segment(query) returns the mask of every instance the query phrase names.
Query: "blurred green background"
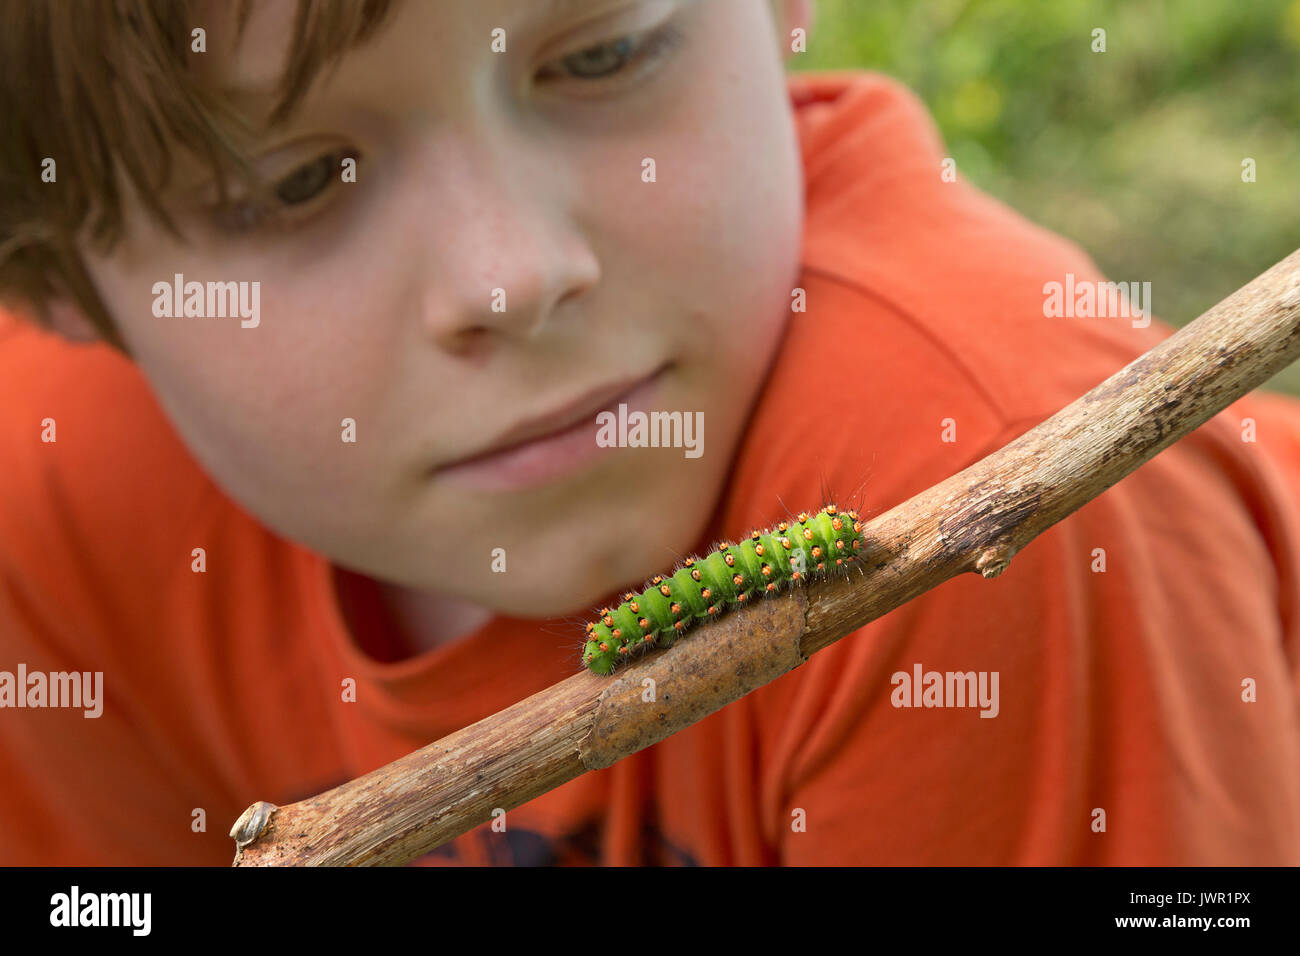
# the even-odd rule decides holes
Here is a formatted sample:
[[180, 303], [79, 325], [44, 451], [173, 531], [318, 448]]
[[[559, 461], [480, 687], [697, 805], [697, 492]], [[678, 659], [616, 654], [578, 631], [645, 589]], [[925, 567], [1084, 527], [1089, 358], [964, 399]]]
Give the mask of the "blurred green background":
[[[888, 73], [909, 85], [931, 109], [962, 175], [1033, 220], [1078, 242], [1112, 279], [1151, 281], [1156, 315], [1173, 326], [1182, 326], [1300, 245], [1300, 0], [1060, 0], [816, 0], [808, 53], [792, 58], [795, 69], [868, 68]], [[1265, 387], [1300, 395], [1300, 362], [1266, 382]], [[1105, 29], [1106, 53], [1092, 52], [1094, 28]], [[1254, 158], [1256, 182], [1242, 182], [1242, 161]]]

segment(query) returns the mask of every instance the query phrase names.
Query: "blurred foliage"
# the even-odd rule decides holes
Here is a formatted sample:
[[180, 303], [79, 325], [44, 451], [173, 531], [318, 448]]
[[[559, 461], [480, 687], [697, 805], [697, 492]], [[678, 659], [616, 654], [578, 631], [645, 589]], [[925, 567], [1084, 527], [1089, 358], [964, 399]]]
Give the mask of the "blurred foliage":
[[[1113, 280], [1151, 281], [1157, 316], [1176, 327], [1185, 324], [1300, 245], [1300, 0], [816, 0], [808, 52], [793, 59], [795, 69], [866, 68], [888, 73], [908, 85], [929, 105], [962, 175], [1033, 220], [1078, 242]], [[1300, 362], [1265, 386], [1300, 395]], [[1242, 161], [1256, 160], [1256, 182], [1242, 182]], [[1095, 28], [1105, 29], [1106, 52], [1092, 52]]]

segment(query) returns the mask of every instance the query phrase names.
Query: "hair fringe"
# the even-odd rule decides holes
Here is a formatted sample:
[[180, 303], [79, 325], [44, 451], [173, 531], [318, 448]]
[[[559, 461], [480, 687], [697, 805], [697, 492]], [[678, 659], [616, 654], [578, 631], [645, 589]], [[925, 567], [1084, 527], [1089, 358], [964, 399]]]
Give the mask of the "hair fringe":
[[[232, 174], [254, 193], [266, 192], [242, 147], [257, 131], [250, 120], [194, 70], [190, 44], [197, 0], [105, 0], [89, 3], [0, 0], [0, 249], [0, 300], [24, 302], [44, 317], [46, 300], [67, 290], [108, 340], [118, 341], [102, 303], [67, 257], [82, 235], [98, 251], [109, 252], [123, 234], [125, 190], [137, 196], [148, 216], [179, 241], [184, 238], [166, 208], [163, 192], [172, 182], [179, 154], [188, 154], [211, 171], [223, 200]], [[289, 41], [289, 56], [265, 127], [274, 128], [290, 119], [324, 67], [336, 68], [343, 53], [371, 37], [387, 15], [391, 0], [299, 0]], [[234, 43], [241, 41], [252, 14], [253, 0], [240, 0], [234, 11]], [[56, 159], [59, 189], [42, 181], [43, 161], [48, 157]]]

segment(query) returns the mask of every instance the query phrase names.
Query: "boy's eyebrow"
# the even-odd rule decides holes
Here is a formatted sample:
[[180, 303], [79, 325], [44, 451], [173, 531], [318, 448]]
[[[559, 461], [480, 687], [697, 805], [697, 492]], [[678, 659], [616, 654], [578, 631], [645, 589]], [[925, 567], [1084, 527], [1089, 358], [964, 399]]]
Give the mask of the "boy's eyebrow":
[[[263, 111], [268, 112], [274, 104], [279, 93], [278, 84], [273, 81], [266, 84], [235, 84], [219, 86], [216, 92], [226, 101], [241, 109], [246, 109], [255, 115], [260, 115]], [[620, 3], [627, 4], [630, 0], [540, 0], [529, 0], [527, 14], [530, 21], [543, 22], [549, 19], [587, 12], [596, 13]]]
[[621, 2], [626, 4], [629, 0], [545, 0], [541, 3], [530, 2], [529, 19], [540, 22], [549, 19], [577, 13], [590, 12], [594, 13]]

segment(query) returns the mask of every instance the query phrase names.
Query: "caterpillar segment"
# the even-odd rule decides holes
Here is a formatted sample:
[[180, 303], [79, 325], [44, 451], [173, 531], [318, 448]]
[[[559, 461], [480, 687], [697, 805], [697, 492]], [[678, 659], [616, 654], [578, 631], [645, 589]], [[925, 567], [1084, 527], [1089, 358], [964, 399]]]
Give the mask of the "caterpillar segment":
[[831, 504], [814, 515], [801, 512], [793, 522], [782, 522], [767, 531], [755, 531], [739, 543], [724, 543], [703, 558], [689, 558], [671, 576], [655, 575], [641, 592], [626, 592], [619, 607], [600, 609], [596, 621], [587, 623], [583, 662], [594, 674], [609, 674], [624, 661], [652, 647], [669, 647], [698, 622], [706, 621], [796, 583], [825, 578], [843, 572], [858, 559], [862, 546], [862, 523], [854, 511], [843, 512]]

